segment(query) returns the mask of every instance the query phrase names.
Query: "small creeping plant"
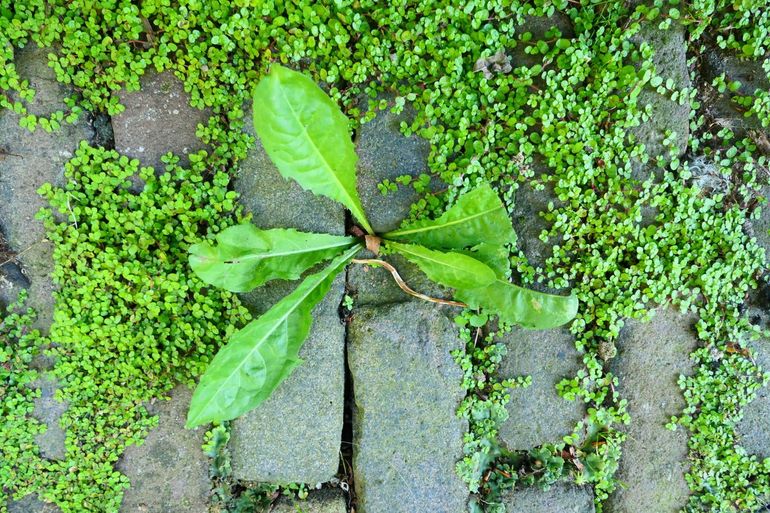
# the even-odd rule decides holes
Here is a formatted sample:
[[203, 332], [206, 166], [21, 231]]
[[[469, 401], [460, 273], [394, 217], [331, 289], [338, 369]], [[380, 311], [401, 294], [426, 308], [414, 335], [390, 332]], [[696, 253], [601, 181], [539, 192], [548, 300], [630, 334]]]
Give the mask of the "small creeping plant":
[[[205, 241], [189, 248], [191, 268], [204, 282], [235, 292], [246, 292], [273, 279], [296, 280], [307, 270], [325, 260], [332, 260], [326, 267], [308, 277], [291, 293], [235, 334], [213, 359], [195, 391], [188, 414], [187, 427], [232, 419], [260, 405], [301, 362], [298, 353], [312, 325], [311, 311], [327, 293], [333, 281], [364, 247], [384, 254], [399, 253], [419, 267], [433, 281], [454, 289], [454, 301], [440, 300], [436, 302], [484, 309], [504, 322], [538, 330], [563, 325], [576, 315], [578, 299], [535, 292], [508, 283], [509, 263], [507, 246], [516, 241], [506, 208], [489, 185], [482, 185], [461, 196], [443, 215], [433, 220], [421, 220], [384, 234], [375, 235], [365, 215], [356, 188], [356, 154], [350, 137], [348, 120], [335, 103], [310, 78], [276, 64], [257, 86], [254, 97], [254, 125], [266, 151], [284, 178], [296, 180], [303, 188], [343, 203], [367, 234], [362, 238], [302, 232], [292, 229], [263, 230], [249, 224], [233, 226], [218, 233], [215, 245]], [[356, 260], [386, 266], [405, 290], [419, 297], [427, 298], [408, 289], [391, 265], [381, 260]]]

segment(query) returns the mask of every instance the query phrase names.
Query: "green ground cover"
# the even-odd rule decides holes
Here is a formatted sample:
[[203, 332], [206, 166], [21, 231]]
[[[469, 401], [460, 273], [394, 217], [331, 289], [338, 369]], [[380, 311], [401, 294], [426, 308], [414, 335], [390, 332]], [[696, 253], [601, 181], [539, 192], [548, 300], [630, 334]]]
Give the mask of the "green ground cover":
[[[50, 339], [57, 341], [55, 374], [64, 381], [61, 397], [71, 404], [62, 421], [67, 431], [67, 459], [62, 462], [41, 462], [28, 438], [40, 427], [30, 422], [4, 427], [1, 436], [29, 450], [4, 457], [0, 475], [9, 494], [36, 491], [68, 512], [115, 511], [127, 481], [112, 467], [125, 446], [139, 441], [154, 424], [140, 402], [166, 393], [175, 381], [193, 382], [242, 312], [236, 298], [225, 292], [204, 295], [186, 264], [187, 246], [239, 220], [234, 193], [228, 190], [228, 173], [254, 141], [242, 132], [244, 109], [254, 86], [272, 61], [303, 70], [324, 85], [350, 116], [364, 123], [382, 109], [400, 110], [410, 102], [418, 115], [404, 130], [431, 140], [430, 172], [448, 185], [446, 193], [426, 196], [413, 206], [413, 219], [436, 213], [482, 181], [492, 183], [511, 210], [521, 184], [552, 189], [558, 201], [543, 215], [553, 225], [542, 237], [559, 242], [543, 266], [535, 268], [513, 247], [511, 260], [522, 281], [572, 288], [584, 305], [572, 327], [586, 367], [559, 387], [565, 398], [586, 401], [589, 415], [560, 446], [545, 446], [525, 454], [506, 452], [496, 441], [508, 384], [496, 378], [495, 368], [504, 351], [477, 315], [460, 321], [470, 349], [460, 359], [469, 395], [459, 410], [472, 424], [458, 471], [489, 511], [501, 511], [495, 497], [518, 479], [543, 485], [565, 478], [595, 486], [597, 507], [617, 485], [614, 475], [624, 439], [617, 427], [630, 420], [606, 364], [625, 318], [644, 318], [654, 306], [670, 302], [700, 315], [696, 373], [681, 380], [688, 406], [673, 425], [690, 433], [690, 511], [750, 511], [770, 492], [770, 465], [745, 454], [736, 443], [735, 423], [763, 380], [746, 344], [757, 333], [740, 314], [740, 307], [765, 266], [763, 252], [742, 229], [747, 219], [757, 215], [755, 196], [766, 160], [757, 138], [708, 122], [696, 88], [683, 88], [654, 69], [652, 48], [637, 38], [643, 26], [685, 27], [694, 83], [699, 82], [697, 57], [714, 45], [756, 60], [766, 59], [770, 10], [763, 1], [663, 1], [631, 11], [624, 3], [584, 0], [465, 2], [461, 8], [444, 1], [392, 2], [341, 1], [330, 3], [87, 0], [63, 2], [1, 0], [0, 11], [0, 107], [20, 113], [28, 129], [53, 130], [87, 110], [120, 111], [116, 90], [137, 89], [142, 72], [171, 69], [185, 84], [195, 106], [210, 108], [214, 116], [197, 133], [212, 150], [193, 155], [188, 170], [169, 160], [166, 173], [157, 177], [115, 152], [83, 146], [67, 167], [68, 186], [41, 191], [68, 220], [43, 215], [54, 244], [59, 305]], [[690, 135], [684, 158], [679, 156], [676, 133], [667, 134], [664, 155], [647, 162], [657, 172], [640, 177], [632, 163], [648, 160], [632, 131], [650, 116], [639, 96], [645, 89], [691, 108]], [[51, 49], [50, 62], [61, 82], [76, 89], [68, 110], [41, 117], [26, 113], [34, 91], [15, 73], [13, 51], [30, 42]], [[24, 387], [34, 376], [25, 364], [37, 343], [16, 328], [0, 333], [0, 341], [25, 338], [25, 349], [11, 353], [11, 374], [2, 374], [3, 410], [26, 418], [33, 396]], [[726, 78], [714, 84], [764, 127], [770, 122], [767, 90], [745, 95]], [[697, 156], [714, 165], [727, 186], [710, 195], [694, 184], [689, 162]], [[540, 38], [519, 27], [533, 16], [568, 20], [574, 34], [552, 27]], [[147, 183], [143, 193], [133, 195], [126, 180], [138, 171]], [[489, 60], [501, 49], [519, 56], [509, 63]], [[399, 93], [392, 104], [375, 99], [385, 89]], [[22, 326], [25, 319], [10, 315], [2, 325]], [[562, 458], [562, 449], [572, 447], [579, 459]], [[142, 327], [127, 334], [127, 321]], [[486, 344], [473, 344], [480, 329]], [[472, 71], [477, 62], [487, 71]]]

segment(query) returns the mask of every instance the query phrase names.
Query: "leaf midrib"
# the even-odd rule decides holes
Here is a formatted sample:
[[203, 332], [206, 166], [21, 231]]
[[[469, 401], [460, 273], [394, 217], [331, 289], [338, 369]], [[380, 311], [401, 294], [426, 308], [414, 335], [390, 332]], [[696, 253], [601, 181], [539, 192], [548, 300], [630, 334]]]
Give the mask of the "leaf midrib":
[[325, 246], [314, 247], [311, 249], [303, 249], [296, 251], [272, 252], [257, 254], [249, 254], [242, 257], [236, 257], [225, 260], [225, 263], [233, 263], [251, 260], [257, 260], [294, 255], [304, 253], [310, 253], [339, 247], [348, 246], [355, 243], [352, 239], [347, 241]]
[[324, 165], [330, 172], [341, 190], [352, 206], [354, 216], [363, 224], [368, 233], [372, 233], [372, 230], [354, 198], [349, 193], [337, 175], [327, 161], [313, 140], [306, 128], [303, 124], [288, 98], [283, 88], [278, 88], [279, 92], [283, 97], [293, 117], [305, 135], [311, 146]]
[[[406, 229], [398, 230], [385, 234], [385, 236], [400, 236], [429, 231], [441, 229], [472, 220], [485, 215], [502, 208], [502, 206], [495, 206], [495, 207], [485, 210], [467, 217], [462, 218], [457, 220], [430, 226], [426, 226], [410, 229]], [[433, 221], [436, 222], [441, 219], [437, 219]]]
[[[310, 288], [299, 300], [295, 302], [293, 307], [288, 310], [285, 314], [280, 317], [280, 321], [274, 323], [273, 327], [269, 330], [255, 343], [253, 348], [248, 352], [246, 357], [228, 374], [226, 379], [221, 381], [223, 384], [218, 387], [215, 393], [211, 394], [209, 399], [200, 410], [205, 412], [224, 387], [224, 384], [234, 375], [239, 372], [251, 356], [264, 341], [281, 326], [285, 323], [289, 315], [295, 311], [298, 307], [328, 276], [342, 265], [334, 267], [331, 266], [327, 267], [323, 277], [319, 279], [315, 286]], [[354, 254], [361, 248], [356, 246], [347, 252], [345, 257], [342, 261], [346, 261], [349, 257], [351, 253]]]

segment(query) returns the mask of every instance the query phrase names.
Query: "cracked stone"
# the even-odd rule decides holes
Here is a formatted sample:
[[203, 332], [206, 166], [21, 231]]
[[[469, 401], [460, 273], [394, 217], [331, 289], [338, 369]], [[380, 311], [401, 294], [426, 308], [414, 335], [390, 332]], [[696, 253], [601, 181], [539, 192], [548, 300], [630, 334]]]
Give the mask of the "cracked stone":
[[[234, 421], [230, 444], [234, 477], [239, 479], [279, 483], [300, 482], [313, 484], [330, 480], [337, 473], [343, 420], [344, 398], [344, 357], [345, 329], [339, 318], [338, 309], [344, 293], [344, 272], [334, 283], [328, 295], [314, 310], [314, 321], [309, 336], [299, 353], [304, 362], [289, 376], [263, 404]], [[344, 210], [338, 203], [303, 190], [295, 181], [285, 181], [258, 142], [240, 164], [234, 183], [246, 211], [253, 215], [253, 223], [262, 228], [292, 227], [304, 231], [343, 234], [345, 225]], [[242, 300], [254, 315], [259, 315], [295, 288], [300, 282], [273, 281], [249, 293], [241, 295]], [[246, 130], [254, 136], [251, 120], [246, 119]]]

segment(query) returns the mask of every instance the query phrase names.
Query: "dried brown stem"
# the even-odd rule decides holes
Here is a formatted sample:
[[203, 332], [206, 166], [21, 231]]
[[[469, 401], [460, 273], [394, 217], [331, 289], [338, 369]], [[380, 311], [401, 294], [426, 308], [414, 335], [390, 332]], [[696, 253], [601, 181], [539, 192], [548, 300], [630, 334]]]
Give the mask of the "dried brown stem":
[[467, 307], [467, 304], [457, 301], [447, 300], [428, 296], [415, 291], [406, 284], [399, 274], [396, 268], [386, 261], [378, 259], [353, 259], [351, 263], [370, 265], [380, 265], [389, 271], [398, 285], [403, 291], [412, 296], [426, 301], [450, 306]]

